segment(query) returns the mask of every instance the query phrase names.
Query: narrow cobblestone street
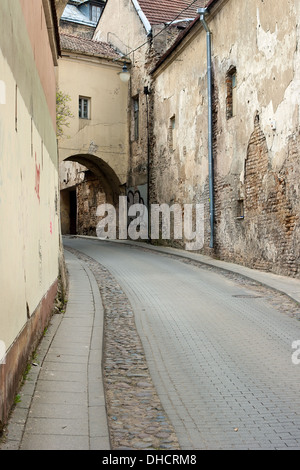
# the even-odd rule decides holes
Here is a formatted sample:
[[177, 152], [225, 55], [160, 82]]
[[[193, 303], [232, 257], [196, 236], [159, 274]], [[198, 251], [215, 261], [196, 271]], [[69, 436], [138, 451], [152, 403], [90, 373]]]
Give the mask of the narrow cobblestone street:
[[0, 248], [0, 450], [101, 450], [100, 465], [197, 465], [198, 452], [210, 450], [300, 450], [300, 113], [300, 0], [117, 0], [0, 0]]
[[[292, 343], [300, 338], [299, 306], [289, 298], [248, 279], [174, 257], [127, 245], [76, 238], [65, 238], [65, 247], [87, 263], [98, 281], [106, 314], [104, 364], [109, 424], [113, 448], [124, 449], [131, 448], [154, 449], [156, 444], [166, 449], [249, 449], [300, 449], [300, 431], [299, 366], [292, 363]], [[162, 411], [157, 416], [153, 426], [153, 411]], [[151, 378], [146, 375], [148, 366]]]

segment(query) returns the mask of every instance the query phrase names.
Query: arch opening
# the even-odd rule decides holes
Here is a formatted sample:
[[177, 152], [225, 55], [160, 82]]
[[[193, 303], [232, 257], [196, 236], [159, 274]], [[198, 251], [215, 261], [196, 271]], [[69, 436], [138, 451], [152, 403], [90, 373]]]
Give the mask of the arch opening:
[[106, 203], [111, 204], [118, 210], [119, 196], [126, 194], [126, 184], [122, 184], [119, 177], [115, 172], [105, 161], [100, 158], [90, 154], [77, 154], [64, 159], [60, 164], [61, 225], [62, 235], [85, 235], [96, 236], [96, 229], [99, 219], [96, 214], [98, 205]]

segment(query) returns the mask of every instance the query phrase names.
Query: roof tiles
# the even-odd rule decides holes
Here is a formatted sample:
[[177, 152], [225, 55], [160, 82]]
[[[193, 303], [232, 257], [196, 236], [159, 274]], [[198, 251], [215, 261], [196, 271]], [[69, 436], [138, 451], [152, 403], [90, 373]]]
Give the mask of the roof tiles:
[[205, 6], [208, 2], [208, 0], [195, 0], [191, 6], [192, 0], [138, 0], [141, 8], [151, 25], [166, 23], [179, 19], [193, 18], [194, 19], [197, 15], [197, 9]]
[[61, 49], [66, 51], [70, 51], [82, 53], [92, 55], [110, 58], [120, 58], [119, 54], [108, 44], [104, 42], [97, 41], [86, 39], [76, 36], [68, 34], [62, 33], [60, 35]]

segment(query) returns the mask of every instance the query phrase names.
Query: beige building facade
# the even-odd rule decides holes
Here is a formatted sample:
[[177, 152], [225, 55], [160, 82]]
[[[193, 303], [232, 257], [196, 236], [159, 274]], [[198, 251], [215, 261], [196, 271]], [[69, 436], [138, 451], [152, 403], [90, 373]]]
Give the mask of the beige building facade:
[[62, 56], [59, 61], [59, 70], [58, 79], [59, 89], [70, 97], [69, 105], [73, 117], [69, 118], [69, 126], [65, 130], [63, 137], [59, 139], [60, 178], [62, 234], [77, 233], [89, 235], [96, 235], [97, 218], [96, 213], [99, 204], [108, 203], [117, 207], [119, 195], [125, 193], [129, 163], [128, 118], [128, 85], [120, 80], [119, 74], [122, 70], [123, 64], [118, 53], [106, 43], [97, 42], [61, 33]]
[[205, 203], [205, 244], [202, 251], [224, 259], [256, 268], [299, 277], [300, 233], [299, 206], [299, 118], [300, 90], [299, 24], [299, 3], [294, 0], [283, 2], [253, 0], [246, 5], [238, 0], [211, 1], [204, 20], [211, 33], [212, 49], [212, 110], [213, 130], [212, 139], [213, 157], [214, 233], [213, 248], [209, 248], [211, 240], [208, 151], [209, 145], [207, 63], [207, 34], [199, 18], [182, 35], [152, 71], [155, 92], [153, 100], [153, 143], [151, 185], [151, 200], [157, 203]]
[[37, 345], [49, 320], [57, 290], [59, 272], [60, 246], [58, 163], [56, 132], [56, 82], [55, 69], [59, 52], [59, 46], [55, 3], [47, 0], [1, 0], [0, 5], [0, 15], [2, 22], [0, 33], [0, 184], [1, 188], [0, 203], [1, 230], [0, 241], [0, 287], [1, 291], [0, 326], [1, 357], [0, 362], [0, 430], [6, 421], [29, 356]]

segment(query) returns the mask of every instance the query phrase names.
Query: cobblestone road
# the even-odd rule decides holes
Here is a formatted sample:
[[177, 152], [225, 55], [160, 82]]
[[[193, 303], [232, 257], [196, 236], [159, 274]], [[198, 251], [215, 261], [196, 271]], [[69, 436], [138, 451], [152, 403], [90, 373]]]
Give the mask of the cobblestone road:
[[[291, 301], [279, 294], [234, 275], [225, 275], [217, 270], [179, 260], [171, 256], [166, 256], [120, 244], [78, 239], [65, 239], [65, 245], [86, 254], [106, 267], [119, 284], [133, 310], [137, 331], [141, 340], [152, 379], [163, 407], [175, 430], [181, 449], [300, 449], [300, 366], [292, 363], [292, 342], [300, 339], [299, 308]], [[167, 448], [174, 438], [170, 428], [165, 443]], [[120, 432], [126, 425], [126, 417], [120, 426], [116, 420], [116, 427]], [[127, 409], [129, 422], [130, 413], [134, 413], [134, 402], [132, 407]], [[122, 338], [120, 334], [120, 348], [122, 348]]]

